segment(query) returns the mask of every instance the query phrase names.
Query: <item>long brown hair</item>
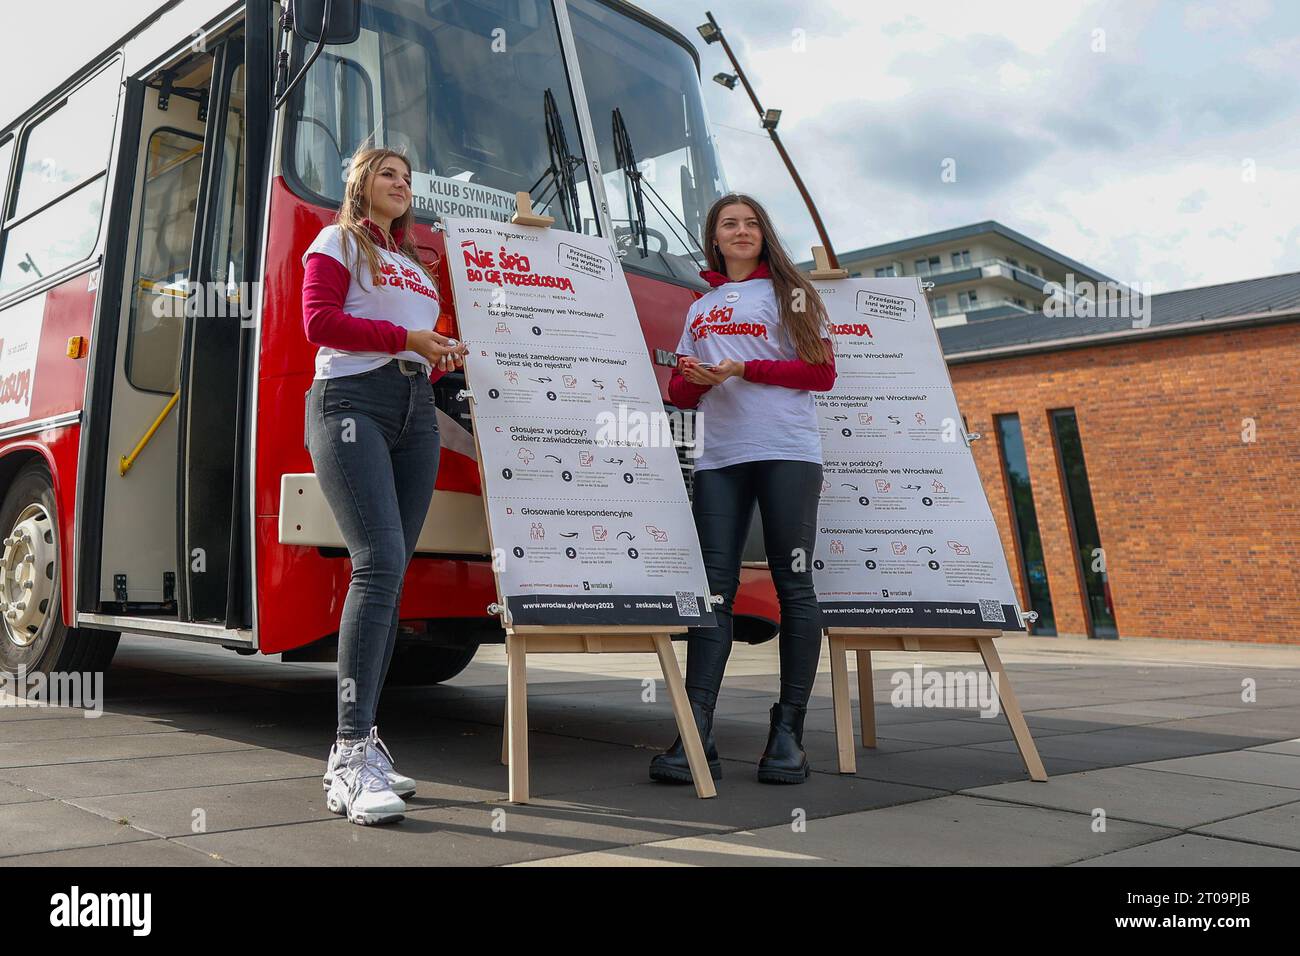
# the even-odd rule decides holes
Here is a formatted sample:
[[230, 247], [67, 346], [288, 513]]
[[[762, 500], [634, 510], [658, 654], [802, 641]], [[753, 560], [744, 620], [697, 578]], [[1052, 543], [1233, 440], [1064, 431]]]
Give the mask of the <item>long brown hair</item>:
[[[386, 159], [395, 158], [405, 165], [409, 174], [412, 167], [403, 153], [387, 148], [377, 147], [358, 150], [352, 157], [346, 182], [344, 201], [336, 216], [336, 222], [351, 239], [354, 258], [349, 269], [360, 280], [360, 260], [364, 256], [373, 284], [380, 272], [381, 264], [377, 247], [371, 233], [362, 220], [368, 218], [370, 212], [368, 194], [371, 179]], [[436, 287], [437, 278], [427, 265], [420, 260], [413, 234], [414, 214], [414, 203], [403, 214], [391, 223], [392, 230], [403, 229], [403, 236], [400, 243], [389, 240], [388, 250], [401, 253], [417, 265]]]
[[[824, 364], [827, 360], [823, 338], [830, 338], [829, 318], [823, 301], [807, 277], [798, 271], [777, 236], [770, 217], [762, 205], [748, 195], [732, 193], [717, 199], [709, 209], [705, 224], [706, 258], [710, 269], [725, 275], [726, 266], [714, 236], [722, 208], [732, 204], [745, 204], [753, 210], [762, 232], [762, 242], [758, 260], [767, 263], [771, 278], [782, 324], [790, 338], [800, 359], [811, 364]], [[797, 299], [802, 308], [795, 307]]]

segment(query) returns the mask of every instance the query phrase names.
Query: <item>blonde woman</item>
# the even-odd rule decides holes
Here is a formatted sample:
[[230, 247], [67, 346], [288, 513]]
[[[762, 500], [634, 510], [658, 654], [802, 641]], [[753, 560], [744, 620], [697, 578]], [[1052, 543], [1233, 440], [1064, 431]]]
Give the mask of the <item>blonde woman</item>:
[[317, 478], [349, 550], [352, 572], [338, 633], [338, 729], [324, 778], [328, 808], [360, 825], [401, 820], [415, 781], [398, 773], [374, 723], [377, 705], [396, 640], [400, 591], [432, 496], [440, 448], [431, 378], [460, 366], [467, 348], [435, 331], [440, 309], [435, 276], [420, 260], [414, 243], [410, 165], [400, 153], [379, 148], [360, 150], [351, 160], [343, 204], [334, 223], [321, 231], [304, 254], [303, 317], [307, 339], [317, 346], [314, 381], [307, 395], [306, 433]]

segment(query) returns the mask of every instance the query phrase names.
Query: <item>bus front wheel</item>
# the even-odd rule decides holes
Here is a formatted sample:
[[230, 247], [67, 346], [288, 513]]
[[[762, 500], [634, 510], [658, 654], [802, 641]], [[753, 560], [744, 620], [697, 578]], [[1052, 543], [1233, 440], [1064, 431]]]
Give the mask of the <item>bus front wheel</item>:
[[4, 532], [3, 549], [0, 553], [0, 669], [11, 675], [27, 675], [101, 671], [108, 668], [120, 638], [118, 633], [66, 627], [63, 618], [61, 598], [61, 558], [59, 548], [58, 512], [49, 471], [42, 461], [25, 465], [14, 478], [0, 506], [0, 532]]

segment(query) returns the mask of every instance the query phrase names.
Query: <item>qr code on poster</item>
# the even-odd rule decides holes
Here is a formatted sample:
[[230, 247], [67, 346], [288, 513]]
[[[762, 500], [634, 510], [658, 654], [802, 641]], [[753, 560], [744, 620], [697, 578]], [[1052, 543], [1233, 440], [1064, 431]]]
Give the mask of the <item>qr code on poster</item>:
[[687, 591], [677, 591], [675, 594], [678, 614], [683, 617], [699, 617], [699, 613], [697, 597], [694, 593]]
[[979, 599], [979, 608], [981, 619], [987, 622], [1005, 623], [1006, 619], [1000, 602], [995, 600]]

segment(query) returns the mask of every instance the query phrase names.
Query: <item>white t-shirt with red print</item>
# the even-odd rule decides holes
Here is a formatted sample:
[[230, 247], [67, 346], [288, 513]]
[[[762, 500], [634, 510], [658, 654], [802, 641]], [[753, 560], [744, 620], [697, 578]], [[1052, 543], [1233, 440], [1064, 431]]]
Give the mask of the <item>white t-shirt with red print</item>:
[[[364, 255], [359, 257], [349, 236], [346, 257], [344, 253], [344, 230], [336, 224], [323, 228], [302, 256], [304, 267], [310, 254], [322, 252], [352, 270], [354, 261], [359, 261], [360, 279], [353, 273], [342, 309], [348, 315], [389, 322], [409, 330], [434, 330], [440, 311], [438, 292], [424, 272], [406, 256], [377, 246], [382, 273], [373, 284]], [[353, 351], [320, 346], [315, 357], [315, 379], [322, 379], [359, 374], [384, 365], [395, 357], [419, 362], [431, 370], [432, 366], [428, 359], [413, 351], [388, 352], [370, 351]]]
[[[822, 463], [822, 451], [812, 391], [754, 382], [735, 376], [708, 390], [699, 401], [695, 435], [698, 452], [695, 471], [720, 468], [744, 462], [777, 459]], [[676, 353], [716, 364], [728, 358], [743, 362], [754, 360], [795, 360], [799, 356], [781, 322], [771, 278], [751, 278], [717, 286], [691, 306]]]

